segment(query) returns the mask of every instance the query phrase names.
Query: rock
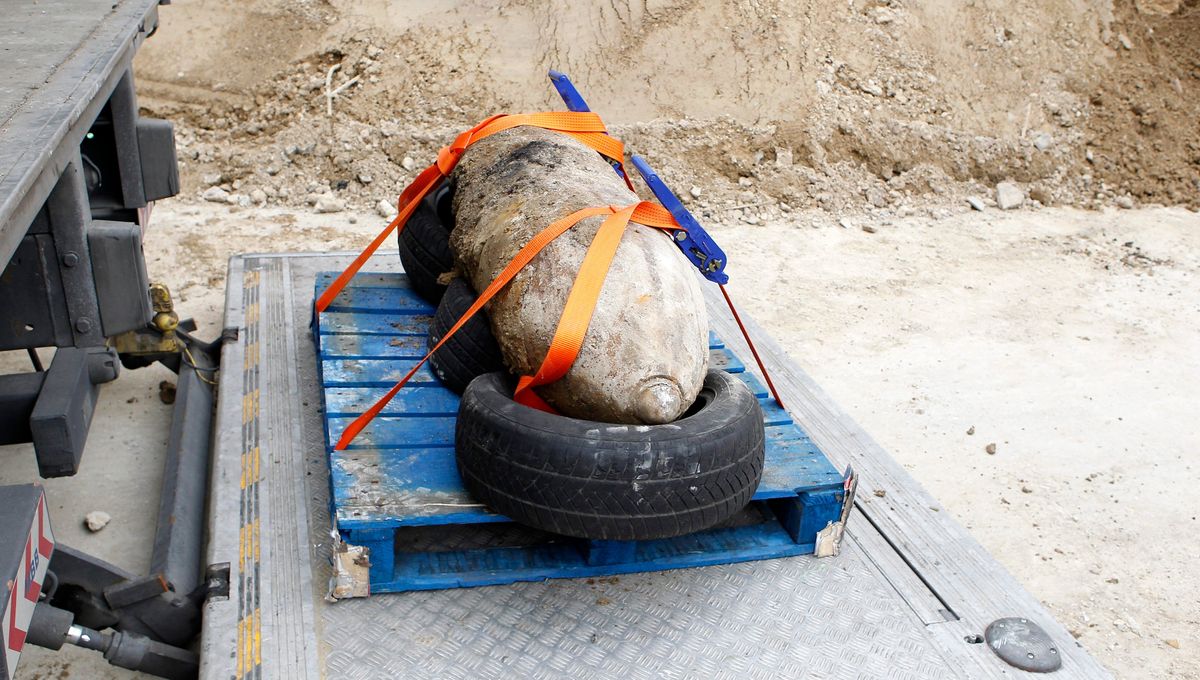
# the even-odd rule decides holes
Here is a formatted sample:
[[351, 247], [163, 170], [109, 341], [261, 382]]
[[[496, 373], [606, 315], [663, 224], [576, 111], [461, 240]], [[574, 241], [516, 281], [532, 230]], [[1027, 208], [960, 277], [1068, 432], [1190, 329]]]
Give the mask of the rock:
[[222, 175], [219, 173], [210, 173], [202, 176], [201, 180], [203, 184], [208, 185], [217, 185], [221, 183], [222, 179]]
[[1011, 210], [1019, 207], [1025, 202], [1025, 194], [1019, 186], [1011, 182], [1001, 182], [996, 187], [996, 200], [999, 207], [1003, 210]]
[[1053, 144], [1053, 140], [1050, 134], [1046, 133], [1039, 133], [1034, 139], [1034, 146], [1040, 151], [1047, 151]]
[[752, 185], [753, 181], [750, 177], [738, 177], [738, 185], [744, 187], [748, 187]]
[[251, 200], [249, 196], [240, 193], [238, 194], [231, 194], [229, 203], [233, 206], [235, 204], [242, 207], [249, 207], [251, 204]]
[[867, 201], [873, 206], [879, 208], [887, 207], [888, 201], [886, 192], [880, 188], [874, 187], [865, 191], [864, 195]]
[[995, 455], [998, 446], [994, 443], [990, 443], [985, 446], [985, 452], [990, 455]]
[[841, 228], [848, 229], [852, 226], [851, 222], [847, 217], [843, 217], [838, 219], [838, 224]]
[[869, 225], [865, 224], [861, 226], [862, 231], [871, 234], [877, 233], [876, 227]]
[[161, 402], [169, 405], [174, 403], [176, 398], [176, 385], [168, 381], [164, 380], [159, 383], [159, 397]]
[[327, 195], [319, 198], [314, 207], [316, 212], [321, 214], [341, 212], [345, 209], [345, 203], [341, 200]]
[[1128, 196], [1120, 196], [1116, 198], [1115, 202], [1117, 206], [1123, 209], [1131, 209], [1135, 206], [1134, 202], [1132, 198]]
[[1029, 494], [1033, 493], [1033, 489], [1029, 487], [1026, 485], [1022, 485], [1021, 490], [1022, 493]]
[[86, 514], [84, 518], [84, 523], [88, 530], [94, 533], [102, 530], [109, 524], [112, 518], [109, 514], [103, 511], [93, 511]]
[[1135, 0], [1135, 6], [1138, 11], [1143, 14], [1162, 16], [1166, 16], [1172, 14], [1178, 10], [1182, 4], [1182, 0]]
[[1180, 649], [1181, 645], [1178, 639], [1165, 639], [1164, 642], [1166, 645], [1174, 649]]
[[874, 496], [881, 498], [885, 497], [886, 495], [886, 491], [881, 489], [878, 489], [873, 491]]
[[1088, 163], [1094, 163], [1094, 155], [1091, 149], [1089, 148], [1085, 150], [1085, 158]]
[[380, 199], [375, 206], [375, 211], [379, 216], [389, 220], [393, 219], [397, 214], [398, 212], [395, 205], [391, 202], [385, 199]]
[[372, 184], [373, 178], [370, 174], [364, 173], [360, 173], [357, 177], [358, 181], [362, 184], [367, 185]]
[[971, 425], [966, 432], [967, 435], [970, 436], [975, 434], [975, 426]]
[[[708, 364], [708, 319], [695, 267], [657, 230], [633, 224], [626, 229], [607, 275], [579, 354], [564, 377], [538, 389], [539, 395], [564, 415], [609, 423], [658, 424], [674, 421], [697, 398]], [[523, 125], [474, 142], [454, 171], [456, 228], [450, 234], [457, 270], [480, 291], [487, 286], [520, 248], [555, 219], [586, 206], [632, 204], [637, 198], [598, 153], [569, 136]], [[489, 320], [509, 370], [518, 375], [532, 374], [542, 362], [581, 262], [603, 220], [600, 216], [589, 218], [550, 242], [488, 306]]]
[[261, 205], [267, 201], [267, 193], [261, 189], [255, 189], [249, 193], [249, 197], [251, 202], [256, 205]]
[[411, 171], [415, 166], [415, 162], [410, 156], [404, 156], [401, 162], [401, 165], [405, 171]]
[[692, 197], [697, 199], [700, 198], [703, 192], [701, 187], [697, 186], [692, 186], [689, 193], [690, 193]]
[[266, 174], [270, 176], [276, 176], [280, 171], [278, 167], [272, 165], [266, 167], [265, 170]]
[[868, 94], [875, 96], [882, 96], [884, 92], [883, 88], [873, 80], [869, 80], [859, 84], [860, 90]]
[[794, 162], [793, 150], [790, 148], [775, 147], [775, 165], [778, 167], [791, 167]]
[[1117, 39], [1120, 44], [1125, 50], [1130, 51], [1133, 49], [1133, 45], [1130, 39], [1123, 32], [1117, 34]]
[[228, 203], [230, 197], [229, 193], [222, 189], [214, 186], [215, 187], [210, 187], [203, 192], [202, 197], [205, 201], [220, 203]]
[[1045, 206], [1051, 206], [1054, 200], [1048, 190], [1041, 186], [1030, 188], [1029, 196], [1031, 199], [1036, 201]]

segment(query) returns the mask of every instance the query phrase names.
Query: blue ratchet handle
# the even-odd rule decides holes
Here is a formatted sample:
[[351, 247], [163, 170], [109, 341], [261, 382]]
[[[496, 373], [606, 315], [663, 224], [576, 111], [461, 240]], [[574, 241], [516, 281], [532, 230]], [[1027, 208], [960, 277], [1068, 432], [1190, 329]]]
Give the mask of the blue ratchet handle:
[[[548, 75], [553, 85], [569, 111], [578, 112], [591, 112], [586, 102], [570, 80], [567, 75], [555, 70], [549, 70]], [[612, 167], [623, 180], [626, 176], [618, 162], [608, 158]]]
[[553, 85], [569, 110], [575, 112], [589, 112], [591, 111], [586, 102], [570, 80], [567, 75], [555, 70], [549, 70], [548, 75], [551, 80]]
[[705, 278], [722, 285], [728, 282], [728, 277], [724, 270], [727, 263], [726, 255], [677, 197], [665, 184], [642, 157], [633, 154], [632, 163], [660, 203], [668, 210], [683, 229], [675, 231], [672, 235], [675, 243], [683, 253], [700, 271]]

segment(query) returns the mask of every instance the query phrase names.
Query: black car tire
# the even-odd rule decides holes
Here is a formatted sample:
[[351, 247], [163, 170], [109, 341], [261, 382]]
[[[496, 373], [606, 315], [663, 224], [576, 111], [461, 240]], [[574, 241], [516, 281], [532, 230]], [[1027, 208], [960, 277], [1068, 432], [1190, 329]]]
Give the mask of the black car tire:
[[456, 426], [456, 461], [464, 484], [477, 500], [513, 520], [546, 531], [588, 539], [641, 540], [677, 536], [712, 527], [743, 509], [753, 497], [763, 471], [765, 438], [763, 412], [747, 385], [722, 370], [709, 370], [699, 398], [683, 418], [664, 425], [614, 425], [550, 414], [514, 403], [512, 378], [499, 372], [477, 377], [463, 393]]
[[[446, 387], [459, 394], [463, 392], [473, 379], [484, 374], [505, 370], [501, 351], [492, 333], [487, 315], [482, 309], [474, 316], [440, 348], [430, 357], [430, 368]], [[430, 325], [427, 347], [432, 349], [475, 301], [477, 296], [466, 281], [456, 277], [450, 283], [438, 306]]]
[[412, 287], [423, 298], [436, 305], [446, 290], [446, 286], [438, 282], [440, 275], [453, 269], [454, 259], [449, 243], [449, 230], [439, 218], [435, 192], [423, 199], [398, 235], [398, 250], [402, 265]]

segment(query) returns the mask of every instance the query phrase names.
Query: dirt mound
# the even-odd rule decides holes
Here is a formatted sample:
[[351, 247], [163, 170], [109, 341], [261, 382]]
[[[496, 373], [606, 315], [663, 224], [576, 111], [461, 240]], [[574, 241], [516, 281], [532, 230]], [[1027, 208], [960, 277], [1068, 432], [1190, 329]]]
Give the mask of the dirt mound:
[[160, 34], [146, 44], [137, 60], [143, 107], [177, 121], [185, 188], [219, 200], [336, 207], [389, 201], [455, 132], [494, 112], [560, 107], [544, 75], [547, 67], [565, 70], [631, 149], [646, 156], [678, 189], [697, 188], [694, 204], [709, 220], [757, 222], [799, 207], [896, 214], [963, 204], [964, 196], [989, 197], [1000, 180], [1018, 181], [1035, 202], [1099, 206], [1140, 201], [1200, 205], [1200, 14], [1196, 0], [1085, 5], [1014, 0], [977, 5], [944, 0], [915, 3], [856, 0], [849, 5], [773, 0], [715, 3], [690, 0], [573, 4], [570, 13], [553, 13], [531, 0], [514, 0], [499, 7], [465, 0], [451, 3], [251, 0], [164, 6]]

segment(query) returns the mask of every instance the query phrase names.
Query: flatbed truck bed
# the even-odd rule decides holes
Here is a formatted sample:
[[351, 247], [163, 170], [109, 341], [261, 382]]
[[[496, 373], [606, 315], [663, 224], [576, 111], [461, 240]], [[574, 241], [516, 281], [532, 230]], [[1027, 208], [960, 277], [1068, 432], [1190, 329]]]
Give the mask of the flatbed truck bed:
[[[210, 598], [204, 609], [201, 678], [589, 677], [848, 677], [969, 678], [1034, 676], [1004, 663], [981, 638], [994, 620], [1014, 616], [1037, 623], [1049, 634], [1063, 665], [1051, 677], [1102, 678], [1110, 676], [1073, 638], [1068, 631], [847, 415], [751, 320], [748, 325], [792, 416], [839, 468], [851, 464], [870, 493], [858, 495], [838, 557], [802, 557], [623, 576], [380, 595], [334, 602], [326, 601], [335, 541], [329, 513], [329, 482], [311, 326], [314, 280], [319, 272], [342, 269], [350, 254], [284, 254], [242, 255], [230, 261], [225, 319], [227, 342], [222, 359], [208, 528], [207, 564], [230, 566], [228, 597]], [[708, 302], [713, 328], [739, 356], [749, 356], [718, 295], [710, 291]], [[370, 266], [380, 271], [400, 271], [396, 257], [377, 256]], [[244, 482], [250, 454], [261, 466], [251, 485]], [[248, 508], [256, 519], [243, 524]]]

